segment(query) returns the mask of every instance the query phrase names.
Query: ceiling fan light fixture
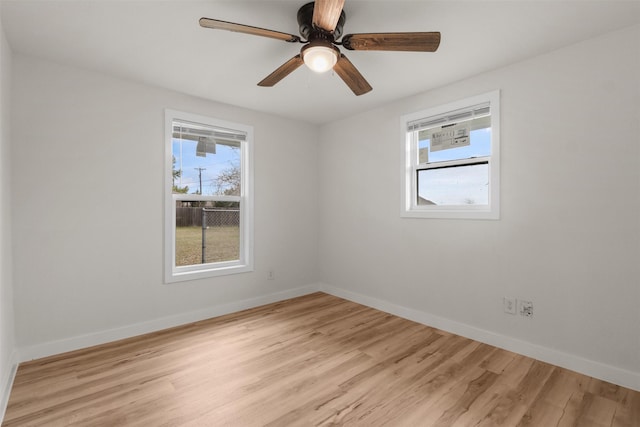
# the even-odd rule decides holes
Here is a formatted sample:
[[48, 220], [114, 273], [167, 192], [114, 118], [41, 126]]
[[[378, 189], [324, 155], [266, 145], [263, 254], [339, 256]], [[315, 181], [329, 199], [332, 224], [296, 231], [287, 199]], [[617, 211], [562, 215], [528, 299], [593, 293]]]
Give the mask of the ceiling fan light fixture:
[[319, 73], [323, 73], [332, 69], [337, 62], [339, 53], [338, 49], [329, 43], [311, 43], [302, 49], [302, 54], [303, 60], [306, 66], [313, 71]]

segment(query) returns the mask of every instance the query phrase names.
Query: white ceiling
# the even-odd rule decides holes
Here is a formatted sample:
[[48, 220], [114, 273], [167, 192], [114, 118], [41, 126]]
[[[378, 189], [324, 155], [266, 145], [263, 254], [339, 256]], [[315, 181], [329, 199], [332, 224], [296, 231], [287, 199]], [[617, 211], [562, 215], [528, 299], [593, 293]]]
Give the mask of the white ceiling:
[[640, 23], [640, 0], [628, 1], [605, 0], [601, 1], [490, 1], [478, 0], [418, 1], [346, 0], [344, 34], [364, 32], [441, 31], [442, 41], [437, 53], [343, 51], [371, 84], [374, 91], [357, 98], [333, 72], [318, 76], [303, 66], [272, 88], [257, 87], [257, 83], [298, 52], [302, 45], [237, 33], [200, 28], [197, 21], [202, 16], [298, 34], [296, 13], [306, 0], [265, 1], [115, 0], [0, 0], [3, 27], [13, 51], [57, 61], [163, 87], [204, 98], [319, 124], [381, 106], [391, 101], [441, 86], [608, 32]]

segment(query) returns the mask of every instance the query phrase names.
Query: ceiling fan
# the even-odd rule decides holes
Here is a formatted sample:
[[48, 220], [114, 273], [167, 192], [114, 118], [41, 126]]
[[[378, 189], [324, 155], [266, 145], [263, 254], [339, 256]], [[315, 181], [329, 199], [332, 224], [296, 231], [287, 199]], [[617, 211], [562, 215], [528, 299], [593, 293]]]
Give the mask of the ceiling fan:
[[304, 63], [313, 71], [324, 72], [332, 69], [356, 95], [362, 95], [372, 90], [371, 86], [344, 54], [340, 53], [339, 45], [349, 50], [398, 51], [435, 52], [440, 44], [440, 32], [405, 32], [348, 34], [341, 38], [346, 17], [343, 8], [345, 0], [318, 0], [306, 4], [299, 9], [297, 16], [301, 38], [295, 35], [267, 29], [202, 17], [199, 21], [201, 27], [231, 31], [272, 38], [291, 43], [300, 43], [304, 44], [300, 52], [258, 83], [259, 86], [272, 87]]

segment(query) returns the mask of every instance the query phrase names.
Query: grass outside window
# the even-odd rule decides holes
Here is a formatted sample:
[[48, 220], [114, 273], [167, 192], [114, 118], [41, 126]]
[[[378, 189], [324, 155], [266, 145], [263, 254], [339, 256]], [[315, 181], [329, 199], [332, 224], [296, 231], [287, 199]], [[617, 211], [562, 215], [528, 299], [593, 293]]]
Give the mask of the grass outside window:
[[[239, 240], [240, 230], [238, 226], [217, 226], [215, 227], [208, 227], [205, 231], [205, 263], [210, 263], [221, 262], [239, 259], [240, 253]], [[182, 266], [198, 264], [202, 263], [202, 228], [198, 226], [192, 226], [188, 227], [176, 227], [176, 266]]]

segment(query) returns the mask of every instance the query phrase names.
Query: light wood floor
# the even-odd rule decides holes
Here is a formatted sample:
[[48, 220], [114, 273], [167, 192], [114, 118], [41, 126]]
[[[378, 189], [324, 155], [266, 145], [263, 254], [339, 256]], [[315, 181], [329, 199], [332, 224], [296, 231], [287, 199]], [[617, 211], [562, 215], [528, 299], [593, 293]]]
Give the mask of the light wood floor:
[[3, 426], [312, 426], [320, 425], [405, 426], [640, 426], [640, 393], [604, 382], [321, 293], [315, 294], [139, 337], [22, 364], [18, 369]]

